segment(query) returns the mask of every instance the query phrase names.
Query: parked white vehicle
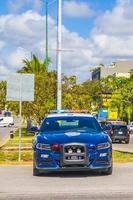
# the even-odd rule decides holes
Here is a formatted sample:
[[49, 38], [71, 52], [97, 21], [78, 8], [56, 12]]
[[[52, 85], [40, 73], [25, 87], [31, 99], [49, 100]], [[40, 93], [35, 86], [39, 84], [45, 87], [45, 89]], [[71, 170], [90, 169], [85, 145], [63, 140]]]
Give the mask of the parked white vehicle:
[[133, 133], [133, 121], [129, 123], [128, 128], [131, 133]]
[[14, 123], [13, 117], [0, 117], [0, 126], [3, 127], [7, 127], [8, 126], [9, 127], [15, 124]]
[[9, 127], [13, 125], [14, 125], [14, 120], [12, 116], [11, 117], [11, 112], [6, 112], [8, 111], [4, 112], [4, 115], [0, 116], [0, 127], [7, 127], [8, 126]]

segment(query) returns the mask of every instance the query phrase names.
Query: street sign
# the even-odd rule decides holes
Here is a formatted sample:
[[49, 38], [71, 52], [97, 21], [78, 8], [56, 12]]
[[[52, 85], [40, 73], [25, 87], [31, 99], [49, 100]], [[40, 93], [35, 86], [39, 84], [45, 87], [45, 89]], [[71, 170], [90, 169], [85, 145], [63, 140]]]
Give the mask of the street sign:
[[21, 74], [15, 73], [17, 74], [13, 74], [7, 77], [7, 94], [6, 99], [9, 101], [34, 101], [34, 75], [32, 74]]
[[99, 121], [103, 121], [107, 119], [108, 115], [108, 111], [103, 109], [100, 109], [98, 112], [98, 119]]
[[21, 132], [22, 116], [21, 118], [22, 112], [22, 101], [34, 101], [34, 74], [23, 74], [15, 73], [17, 74], [13, 74], [7, 77], [7, 90], [6, 97], [7, 101], [19, 101], [19, 116], [20, 120], [19, 127], [19, 156], [18, 160], [21, 161]]
[[118, 119], [118, 112], [116, 111], [109, 111], [108, 116], [109, 119], [113, 119], [114, 120]]

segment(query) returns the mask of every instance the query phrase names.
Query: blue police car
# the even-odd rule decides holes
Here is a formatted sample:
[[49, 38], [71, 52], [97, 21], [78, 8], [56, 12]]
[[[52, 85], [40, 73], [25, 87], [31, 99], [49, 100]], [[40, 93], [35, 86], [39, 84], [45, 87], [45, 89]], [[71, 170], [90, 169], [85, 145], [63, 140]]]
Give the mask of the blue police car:
[[111, 140], [107, 133], [102, 130], [99, 124], [95, 118], [91, 115], [83, 113], [55, 113], [53, 114], [49, 114], [43, 121], [34, 139], [33, 144], [34, 155], [33, 164], [33, 175], [37, 176], [41, 173], [53, 171], [67, 171], [96, 170], [106, 175], [112, 174], [112, 145]]

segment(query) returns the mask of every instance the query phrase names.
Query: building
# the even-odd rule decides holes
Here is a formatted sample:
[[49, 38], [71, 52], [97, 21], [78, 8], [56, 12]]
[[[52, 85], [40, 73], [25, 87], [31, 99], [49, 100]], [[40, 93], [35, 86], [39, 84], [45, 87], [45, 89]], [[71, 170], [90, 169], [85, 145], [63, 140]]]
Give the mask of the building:
[[92, 80], [100, 80], [101, 74], [101, 67], [97, 67], [99, 68], [95, 68], [92, 72]]
[[107, 66], [103, 66], [95, 68], [92, 72], [92, 80], [101, 80], [99, 79], [104, 78], [110, 75], [113, 75], [117, 77], [125, 77], [129, 78], [130, 76], [130, 70], [133, 69], [133, 61], [118, 61], [116, 62], [111, 65], [106, 67]]

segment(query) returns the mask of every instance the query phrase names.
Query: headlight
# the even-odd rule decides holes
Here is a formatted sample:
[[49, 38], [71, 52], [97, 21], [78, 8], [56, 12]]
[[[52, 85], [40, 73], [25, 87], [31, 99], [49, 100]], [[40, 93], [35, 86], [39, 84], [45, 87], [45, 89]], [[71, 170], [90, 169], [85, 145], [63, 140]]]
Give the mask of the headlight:
[[44, 150], [51, 150], [51, 148], [49, 144], [38, 143], [36, 146], [37, 149]]
[[101, 143], [97, 145], [97, 148], [98, 150], [110, 148], [109, 147], [112, 145], [108, 142], [104, 143]]

